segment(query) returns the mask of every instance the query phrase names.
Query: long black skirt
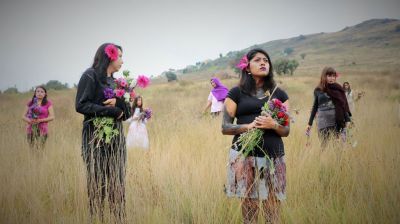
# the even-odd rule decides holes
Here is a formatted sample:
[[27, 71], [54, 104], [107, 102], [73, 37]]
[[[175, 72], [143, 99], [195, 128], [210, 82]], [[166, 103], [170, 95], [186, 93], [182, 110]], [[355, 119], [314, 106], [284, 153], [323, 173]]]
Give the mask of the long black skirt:
[[102, 219], [103, 219], [105, 203], [104, 202], [107, 195], [111, 213], [116, 217], [114, 218], [121, 220], [125, 219], [125, 186], [126, 164], [126, 146], [122, 123], [121, 121], [116, 121], [115, 126], [119, 131], [119, 135], [113, 138], [109, 144], [102, 142], [100, 145], [93, 136], [94, 131], [94, 127], [91, 121], [87, 121], [83, 123], [82, 142], [82, 156], [86, 165], [87, 175], [87, 186], [89, 202], [89, 209], [92, 216], [97, 215]]

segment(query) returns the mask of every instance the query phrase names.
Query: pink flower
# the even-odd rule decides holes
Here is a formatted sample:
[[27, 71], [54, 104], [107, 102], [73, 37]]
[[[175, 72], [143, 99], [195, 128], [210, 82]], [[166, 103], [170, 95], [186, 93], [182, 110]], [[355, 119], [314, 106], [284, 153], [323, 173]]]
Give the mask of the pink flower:
[[282, 106], [282, 102], [278, 99], [274, 98], [276, 99], [273, 99], [273, 101], [276, 107], [281, 108]]
[[117, 84], [122, 87], [124, 88], [127, 87], [128, 83], [127, 82], [124, 78], [120, 77], [122, 78], [118, 78], [117, 80]]
[[146, 88], [150, 83], [150, 79], [147, 77], [143, 75], [139, 75], [137, 81], [137, 85], [141, 88]]
[[135, 98], [136, 94], [134, 90], [133, 89], [130, 93], [130, 98], [133, 99]]
[[236, 66], [238, 68], [243, 71], [245, 69], [248, 67], [249, 62], [246, 55], [244, 55]]
[[114, 91], [116, 96], [119, 98], [120, 98], [125, 94], [125, 90], [123, 89], [115, 89]]
[[111, 61], [114, 61], [118, 59], [118, 50], [116, 46], [112, 44], [110, 44], [106, 46], [105, 51], [106, 55], [110, 58]]

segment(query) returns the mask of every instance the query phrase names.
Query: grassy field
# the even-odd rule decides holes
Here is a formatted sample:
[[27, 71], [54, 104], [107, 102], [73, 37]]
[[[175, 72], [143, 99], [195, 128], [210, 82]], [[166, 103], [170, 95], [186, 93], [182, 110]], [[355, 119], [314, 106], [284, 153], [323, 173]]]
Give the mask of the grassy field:
[[[290, 137], [285, 138], [287, 169], [287, 201], [283, 204], [282, 223], [400, 223], [400, 178], [397, 173], [400, 168], [400, 113], [399, 108], [400, 92], [399, 73], [353, 73], [342, 77], [339, 81], [349, 81], [356, 91], [365, 91], [367, 95], [357, 102], [354, 115], [355, 125], [352, 141], [358, 140], [357, 147], [331, 145], [321, 153], [315, 128], [311, 133], [311, 146], [307, 147], [304, 133], [312, 101], [312, 91], [318, 80], [317, 76], [298, 76], [279, 79], [282, 87], [289, 93], [291, 108], [300, 110], [299, 114], [293, 114], [296, 122], [292, 124]], [[183, 81], [178, 83], [152, 85], [143, 92], [145, 106], [153, 108], [154, 116], [148, 124], [151, 148], [149, 154], [142, 151], [128, 151], [126, 193], [127, 217], [129, 223], [241, 223], [240, 200], [228, 199], [223, 192], [226, 176], [227, 155], [232, 136], [223, 136], [220, 130], [221, 118], [213, 119], [201, 115], [210, 87], [208, 81]], [[40, 152], [30, 152], [25, 137], [25, 126], [20, 117], [24, 106], [31, 94], [9, 95], [0, 95], [1, 148], [0, 153], [0, 223], [87, 223], [88, 219], [85, 170], [80, 153], [82, 116], [74, 111], [75, 90], [63, 91], [49, 91], [49, 97], [53, 102], [57, 119], [50, 124], [50, 135], [45, 149]], [[231, 79], [222, 81], [231, 87], [239, 80]]]

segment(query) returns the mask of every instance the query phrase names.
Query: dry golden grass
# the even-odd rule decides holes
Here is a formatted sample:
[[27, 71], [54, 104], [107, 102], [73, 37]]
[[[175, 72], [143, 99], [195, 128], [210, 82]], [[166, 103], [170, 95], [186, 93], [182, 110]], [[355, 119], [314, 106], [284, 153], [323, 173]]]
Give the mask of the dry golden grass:
[[[398, 102], [400, 95], [397, 73], [376, 75], [359, 73], [347, 76], [354, 89], [366, 91], [366, 96], [356, 103], [354, 137], [358, 142], [357, 148], [332, 146], [321, 152], [315, 128], [312, 133], [310, 147], [306, 147], [305, 128], [312, 100], [312, 92], [318, 78], [306, 76], [279, 79], [289, 94], [292, 108], [300, 109], [291, 128], [291, 134], [285, 141], [287, 165], [287, 201], [283, 204], [282, 221], [286, 223], [400, 223], [400, 179], [397, 174], [400, 167], [400, 127]], [[221, 118], [214, 119], [199, 116], [209, 91], [209, 81], [192, 82], [153, 85], [144, 92], [144, 103], [153, 109], [155, 115], [148, 124], [151, 148], [149, 154], [142, 151], [128, 151], [126, 194], [127, 218], [129, 223], [241, 223], [240, 200], [228, 199], [223, 192], [226, 175], [227, 154], [232, 136], [223, 136], [220, 131]], [[24, 125], [20, 118], [24, 105], [31, 96], [27, 94], [10, 96], [0, 95], [1, 148], [0, 153], [0, 204], [0, 223], [88, 223], [85, 169], [80, 153], [81, 125], [82, 116], [74, 111], [75, 91], [49, 92], [55, 108], [56, 120], [50, 124], [50, 135], [45, 149], [41, 152], [30, 151], [25, 140]], [[238, 80], [224, 80], [230, 87]]]

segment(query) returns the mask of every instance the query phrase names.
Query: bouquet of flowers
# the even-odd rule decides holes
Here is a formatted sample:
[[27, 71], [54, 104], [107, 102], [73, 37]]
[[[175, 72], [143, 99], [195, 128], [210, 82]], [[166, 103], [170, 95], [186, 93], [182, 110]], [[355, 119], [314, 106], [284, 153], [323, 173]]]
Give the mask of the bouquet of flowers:
[[[123, 77], [116, 79], [113, 88], [105, 88], [103, 92], [105, 99], [120, 98], [124, 98], [126, 103], [130, 102], [136, 95], [134, 89], [138, 86], [141, 88], [146, 88], [150, 83], [150, 79], [142, 74], [138, 76], [137, 80], [132, 79], [134, 78], [129, 77], [130, 73], [127, 69], [123, 73]], [[97, 117], [93, 119], [93, 123], [95, 128], [93, 140], [97, 140], [97, 146], [103, 141], [106, 143], [110, 143], [112, 139], [120, 134], [118, 129], [114, 128], [114, 118], [108, 117]]]
[[151, 108], [145, 108], [140, 117], [140, 120], [145, 121], [145, 120], [149, 120], [152, 116], [152, 112]]
[[[285, 126], [289, 126], [289, 117], [286, 106], [278, 99], [272, 99], [265, 103], [261, 110], [262, 110], [261, 115], [267, 116], [271, 116], [279, 125]], [[245, 158], [255, 149], [258, 148], [262, 149], [261, 148], [260, 144], [263, 140], [263, 135], [264, 131], [262, 129], [254, 128], [240, 135], [238, 140], [236, 144], [239, 144], [241, 147], [241, 152]]]
[[[38, 119], [39, 115], [41, 112], [41, 108], [37, 103], [37, 99], [38, 98], [34, 97], [32, 104], [29, 108], [28, 112], [27, 117], [33, 120], [34, 120]], [[38, 128], [38, 124], [36, 123], [32, 124], [31, 123], [32, 132], [33, 134], [37, 134], [39, 129]]]

